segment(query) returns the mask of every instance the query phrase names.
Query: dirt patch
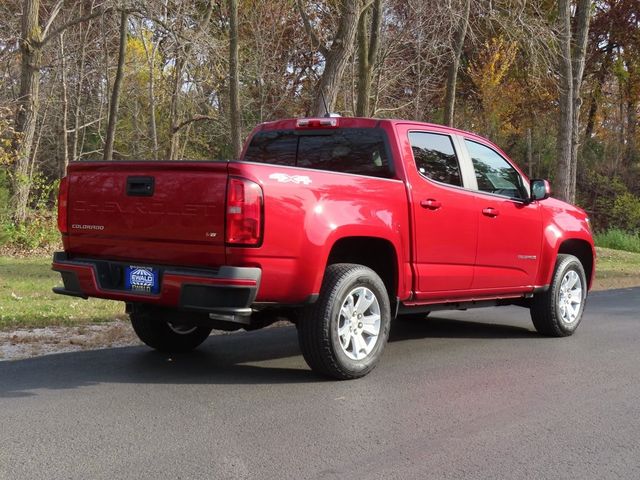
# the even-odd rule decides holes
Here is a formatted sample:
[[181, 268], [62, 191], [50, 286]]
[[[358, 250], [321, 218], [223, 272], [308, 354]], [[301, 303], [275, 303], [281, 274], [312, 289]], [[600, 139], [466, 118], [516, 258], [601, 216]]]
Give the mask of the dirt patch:
[[635, 253], [603, 248], [596, 248], [597, 253], [596, 274], [596, 279], [594, 285], [594, 290], [603, 290], [634, 287], [640, 286], [640, 254]]
[[636, 287], [640, 287], [640, 274], [630, 274], [629, 276], [600, 279], [596, 277], [593, 288], [593, 291], [598, 291], [616, 289], [629, 288]]
[[62, 250], [62, 245], [49, 246], [43, 247], [38, 247], [31, 249], [28, 248], [10, 245], [2, 245], [0, 248], [0, 256], [15, 258], [22, 258], [45, 257], [51, 258], [54, 251]]
[[[142, 345], [128, 321], [118, 320], [112, 322], [97, 324], [68, 327], [62, 326], [39, 328], [20, 329], [11, 331], [0, 331], [0, 361], [15, 360], [50, 354], [120, 347]], [[274, 328], [291, 325], [288, 321], [282, 319], [265, 328]], [[219, 330], [213, 330], [211, 335], [221, 335], [233, 333]]]
[[0, 360], [13, 360], [54, 353], [59, 353], [95, 349], [139, 345], [140, 343], [129, 322], [121, 321], [108, 322], [110, 323], [67, 327], [62, 326], [42, 328], [20, 329], [12, 331], [0, 332]]

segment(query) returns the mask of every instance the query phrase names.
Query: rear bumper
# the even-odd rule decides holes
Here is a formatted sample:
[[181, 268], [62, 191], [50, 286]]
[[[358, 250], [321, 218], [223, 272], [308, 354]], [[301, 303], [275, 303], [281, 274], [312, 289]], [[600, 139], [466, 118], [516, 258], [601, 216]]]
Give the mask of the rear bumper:
[[158, 269], [160, 273], [160, 291], [156, 294], [143, 294], [124, 290], [123, 272], [127, 262], [120, 262], [81, 258], [69, 259], [65, 252], [55, 252], [53, 259], [52, 270], [61, 273], [64, 286], [52, 289], [55, 293], [85, 298], [93, 297], [116, 300], [132, 303], [142, 303], [211, 313], [247, 315], [255, 299], [260, 283], [261, 270], [257, 268], [223, 266], [217, 269], [195, 269], [179, 267], [148, 265]]

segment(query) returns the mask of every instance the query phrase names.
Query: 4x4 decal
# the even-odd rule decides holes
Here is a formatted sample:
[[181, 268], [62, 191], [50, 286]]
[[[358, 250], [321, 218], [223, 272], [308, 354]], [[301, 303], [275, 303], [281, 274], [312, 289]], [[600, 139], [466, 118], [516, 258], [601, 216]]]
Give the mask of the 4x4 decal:
[[291, 183], [308, 185], [312, 183], [311, 179], [307, 176], [299, 175], [295, 175], [291, 176], [287, 174], [281, 173], [274, 173], [269, 176], [270, 179], [275, 180], [281, 183]]

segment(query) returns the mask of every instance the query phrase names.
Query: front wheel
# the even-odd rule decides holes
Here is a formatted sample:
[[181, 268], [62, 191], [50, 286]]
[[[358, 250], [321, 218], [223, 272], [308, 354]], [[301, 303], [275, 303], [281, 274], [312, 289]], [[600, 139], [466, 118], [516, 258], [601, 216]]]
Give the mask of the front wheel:
[[211, 332], [212, 328], [204, 326], [193, 325], [189, 325], [167, 321], [159, 311], [148, 309], [137, 309], [129, 313], [133, 328], [140, 340], [150, 347], [165, 353], [182, 353], [190, 351], [197, 347], [207, 339]]
[[557, 260], [552, 282], [548, 290], [535, 295], [530, 310], [532, 320], [535, 327], [539, 333], [547, 336], [560, 337], [572, 335], [581, 321], [585, 305], [587, 293], [587, 285], [586, 276], [582, 264], [575, 256], [566, 254], [559, 254]]
[[329, 266], [326, 271], [319, 298], [316, 303], [306, 309], [300, 317], [297, 325], [300, 346], [304, 357], [311, 369], [318, 373], [338, 379], [351, 379], [364, 376], [375, 367], [381, 356], [388, 339], [390, 323], [390, 303], [384, 283], [374, 271], [362, 265], [350, 264], [335, 264]]

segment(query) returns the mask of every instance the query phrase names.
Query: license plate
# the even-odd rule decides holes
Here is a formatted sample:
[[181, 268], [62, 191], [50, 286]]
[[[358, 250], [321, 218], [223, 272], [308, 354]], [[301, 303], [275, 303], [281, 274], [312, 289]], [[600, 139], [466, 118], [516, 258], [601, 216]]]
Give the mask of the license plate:
[[136, 266], [127, 266], [125, 270], [125, 288], [133, 292], [156, 294], [159, 290], [158, 271], [150, 267]]

